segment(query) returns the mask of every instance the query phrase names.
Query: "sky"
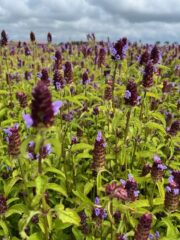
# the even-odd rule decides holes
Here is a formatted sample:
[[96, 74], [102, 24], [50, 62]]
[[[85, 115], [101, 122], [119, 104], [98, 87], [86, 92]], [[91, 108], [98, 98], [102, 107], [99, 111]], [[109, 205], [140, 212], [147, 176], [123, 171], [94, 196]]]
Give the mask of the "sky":
[[180, 38], [180, 0], [14, 0], [0, 0], [0, 30], [5, 29], [8, 34], [9, 40], [15, 40], [28, 41], [30, 31], [34, 32], [38, 41], [42, 42], [46, 42], [47, 32], [51, 32], [53, 37], [53, 42], [59, 42], [77, 40], [86, 40], [86, 33], [95, 33], [97, 40], [106, 40], [108, 36], [113, 41], [120, 39], [122, 37], [127, 37], [129, 40], [134, 41], [152, 42], [161, 41], [179, 42]]

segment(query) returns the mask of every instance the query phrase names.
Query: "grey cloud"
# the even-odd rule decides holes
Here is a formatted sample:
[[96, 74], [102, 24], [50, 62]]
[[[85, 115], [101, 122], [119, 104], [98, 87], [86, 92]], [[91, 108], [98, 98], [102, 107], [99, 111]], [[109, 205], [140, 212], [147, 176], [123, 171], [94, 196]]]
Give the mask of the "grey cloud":
[[127, 36], [131, 40], [141, 40], [150, 42], [158, 40], [163, 41], [179, 41], [180, 15], [180, 1], [176, 0], [147, 0], [128, 0], [124, 1], [118, 0], [50, 0], [16, 0], [13, 4], [11, 0], [0, 0], [0, 29], [6, 29], [10, 39], [21, 40], [29, 40], [29, 32], [34, 31], [38, 40], [41, 41], [46, 41], [46, 35], [48, 31], [52, 32], [54, 41], [58, 42], [70, 40], [85, 40], [87, 32], [95, 32], [98, 39], [107, 39], [108, 35], [113, 41], [123, 36]]

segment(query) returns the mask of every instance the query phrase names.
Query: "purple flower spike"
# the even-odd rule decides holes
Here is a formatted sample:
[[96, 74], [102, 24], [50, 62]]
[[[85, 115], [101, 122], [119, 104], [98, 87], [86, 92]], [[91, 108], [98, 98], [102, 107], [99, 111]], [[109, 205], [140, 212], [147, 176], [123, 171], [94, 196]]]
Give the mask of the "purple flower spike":
[[54, 115], [57, 115], [59, 111], [59, 110], [62, 106], [63, 102], [62, 104], [62, 101], [58, 101], [60, 100], [56, 101], [52, 103], [53, 107]]
[[28, 114], [23, 114], [23, 118], [28, 129], [29, 128], [32, 126], [33, 122], [33, 121], [30, 115]]
[[102, 133], [103, 132], [99, 131], [98, 132], [96, 140], [99, 141], [101, 141], [102, 137]]

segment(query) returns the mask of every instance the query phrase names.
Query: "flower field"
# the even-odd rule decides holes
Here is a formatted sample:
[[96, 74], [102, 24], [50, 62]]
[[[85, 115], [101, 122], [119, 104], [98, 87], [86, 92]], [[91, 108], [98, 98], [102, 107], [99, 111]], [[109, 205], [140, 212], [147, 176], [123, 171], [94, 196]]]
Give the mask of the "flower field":
[[130, 42], [127, 38], [122, 38], [116, 42], [97, 42], [94, 34], [87, 34], [87, 42], [74, 42], [54, 44], [51, 33], [47, 33], [47, 39], [45, 43], [39, 43], [34, 33], [30, 32], [30, 38], [28, 42], [11, 43], [8, 39], [7, 34], [3, 29], [1, 33], [0, 46], [0, 239], [7, 240], [126, 240], [180, 240], [180, 132], [180, 45], [167, 43], [154, 45]]

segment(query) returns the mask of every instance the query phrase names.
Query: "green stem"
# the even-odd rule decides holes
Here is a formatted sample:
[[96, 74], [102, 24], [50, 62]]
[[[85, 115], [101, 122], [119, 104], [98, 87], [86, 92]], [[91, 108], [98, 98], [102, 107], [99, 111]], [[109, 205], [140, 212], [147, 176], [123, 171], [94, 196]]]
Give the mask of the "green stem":
[[[110, 207], [110, 212], [112, 217], [113, 215], [113, 202], [111, 198], [110, 202], [111, 201], [110, 205], [111, 203]], [[113, 223], [111, 220], [111, 240], [113, 240]]]
[[112, 84], [112, 98], [113, 112], [115, 112], [115, 102], [114, 95], [115, 81], [116, 73], [118, 65], [118, 64], [116, 61], [113, 75]]
[[143, 117], [144, 101], [145, 103], [146, 94], [147, 92], [145, 88], [144, 95], [142, 101], [140, 112], [140, 116], [139, 117], [141, 121]]
[[149, 202], [150, 200], [150, 204], [152, 210], [153, 208], [153, 202], [154, 194], [156, 186], [156, 183], [157, 182], [153, 181], [153, 186], [150, 198]]
[[47, 215], [48, 210], [46, 206], [46, 202], [44, 194], [43, 193], [42, 200], [43, 214], [44, 214], [43, 219], [44, 217], [44, 224], [45, 236], [45, 240], [49, 240], [49, 233], [48, 228], [49, 230]]
[[127, 174], [128, 167], [128, 163], [126, 155], [126, 148], [128, 132], [130, 119], [131, 113], [131, 108], [130, 108], [127, 113], [126, 118], [126, 125], [124, 137], [124, 142], [125, 152], [123, 157], [125, 158], [125, 162], [124, 160], [125, 164], [125, 171], [127, 177], [128, 173]]
[[128, 133], [129, 126], [131, 111], [131, 107], [127, 113], [126, 118], [126, 125], [124, 137], [124, 143], [126, 144], [127, 137]]

